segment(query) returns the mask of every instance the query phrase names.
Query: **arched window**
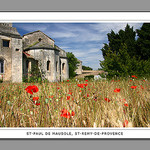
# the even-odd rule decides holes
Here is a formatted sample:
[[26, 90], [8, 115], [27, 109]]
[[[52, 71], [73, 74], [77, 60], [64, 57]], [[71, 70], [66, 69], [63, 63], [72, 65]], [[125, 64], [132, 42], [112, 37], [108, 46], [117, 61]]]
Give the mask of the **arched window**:
[[4, 73], [4, 60], [0, 59], [0, 73]]
[[26, 60], [26, 67], [27, 71], [29, 67], [29, 62], [30, 61]]
[[64, 73], [65, 69], [65, 63], [62, 63], [62, 70]]
[[40, 38], [38, 40], [40, 43], [42, 39]]
[[50, 61], [47, 61], [47, 71], [50, 71]]

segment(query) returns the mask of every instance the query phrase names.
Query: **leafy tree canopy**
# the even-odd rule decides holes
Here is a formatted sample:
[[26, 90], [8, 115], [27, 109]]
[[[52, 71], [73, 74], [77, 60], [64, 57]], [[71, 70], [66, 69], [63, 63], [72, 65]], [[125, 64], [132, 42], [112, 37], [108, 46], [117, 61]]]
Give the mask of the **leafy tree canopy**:
[[137, 44], [137, 50], [139, 51], [137, 51], [139, 56], [142, 58], [140, 59], [147, 60], [150, 58], [150, 23], [144, 23], [141, 28], [141, 29], [136, 30], [138, 35]]
[[75, 77], [76, 74], [75, 71], [77, 69], [77, 65], [79, 62], [77, 58], [76, 58], [72, 52], [67, 52], [67, 55], [69, 67], [69, 78], [71, 78]]
[[88, 66], [84, 66], [83, 64], [82, 69], [85, 70], [94, 70], [90, 67]]
[[150, 75], [149, 69], [150, 63], [150, 24], [145, 24], [145, 22], [141, 28], [142, 29], [136, 30], [139, 37], [138, 37], [137, 41], [135, 37], [136, 33], [133, 29], [133, 27], [129, 27], [128, 23], [124, 30], [120, 30], [118, 33], [114, 33], [114, 31], [110, 31], [112, 32], [107, 34], [109, 43], [107, 44], [105, 43], [103, 48], [101, 49], [103, 54], [104, 60], [105, 61], [100, 61], [100, 66], [101, 66], [103, 70], [108, 72], [108, 77], [111, 78], [115, 76], [119, 76], [117, 77], [123, 76], [125, 77], [130, 75], [135, 74], [142, 77], [149, 77]]

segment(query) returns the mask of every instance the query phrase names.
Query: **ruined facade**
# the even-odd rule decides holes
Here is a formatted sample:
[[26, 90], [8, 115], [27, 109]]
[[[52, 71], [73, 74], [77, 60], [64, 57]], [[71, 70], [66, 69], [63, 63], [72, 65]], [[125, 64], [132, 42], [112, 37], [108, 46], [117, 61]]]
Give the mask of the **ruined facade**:
[[32, 69], [32, 65], [37, 65], [41, 72], [44, 72], [44, 78], [45, 78], [51, 82], [56, 81], [60, 81], [65, 80], [69, 78], [69, 72], [68, 61], [66, 56], [66, 52], [57, 46], [55, 45], [55, 41], [42, 32], [41, 31], [37, 31], [33, 32], [23, 35], [23, 37], [18, 33], [16, 28], [12, 27], [12, 23], [0, 23], [0, 78], [4, 80], [2, 81], [22, 82], [22, 80], [23, 76], [27, 75]]
[[79, 64], [78, 62], [77, 67], [79, 68], [77, 68], [75, 72], [76, 72], [77, 76], [78, 75], [82, 74], [82, 61], [78, 59]]

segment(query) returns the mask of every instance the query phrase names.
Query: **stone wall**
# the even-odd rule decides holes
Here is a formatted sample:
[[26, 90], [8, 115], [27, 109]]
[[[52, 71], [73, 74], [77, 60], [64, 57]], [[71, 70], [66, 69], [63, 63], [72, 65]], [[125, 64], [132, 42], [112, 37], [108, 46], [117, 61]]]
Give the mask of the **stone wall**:
[[42, 44], [46, 43], [47, 44], [51, 47], [54, 47], [54, 40], [53, 40], [43, 33], [44, 32], [39, 31], [35, 31], [35, 32], [30, 33], [23, 36], [23, 45], [24, 49], [28, 48], [33, 46], [39, 42], [41, 42], [41, 46], [42, 48]]
[[65, 80], [69, 78], [69, 72], [68, 59], [66, 58], [60, 58], [61, 62], [61, 79], [62, 81]]
[[[58, 75], [58, 79], [59, 81], [60, 72], [59, 70], [60, 66], [59, 61], [59, 57], [58, 53], [55, 52], [55, 50], [38, 49], [37, 49], [33, 49], [35, 50], [30, 50], [26, 52], [31, 55], [36, 60], [38, 60], [40, 69], [44, 70], [42, 71], [45, 72], [45, 76], [50, 82], [55, 81], [57, 81], [57, 77]], [[47, 70], [47, 62], [50, 61], [50, 70]], [[56, 62], [57, 60], [57, 64], [58, 72], [56, 72]], [[25, 64], [24, 65], [25, 67]]]
[[[0, 75], [3, 75], [3, 80], [6, 81], [10, 81], [11, 79], [12, 64], [12, 59], [11, 44], [11, 38], [9, 37], [0, 35], [0, 59], [4, 60], [4, 73]], [[9, 47], [3, 47], [3, 40], [8, 40], [9, 42]]]
[[22, 39], [20, 39], [12, 38], [12, 50], [11, 48], [12, 52], [12, 82], [22, 82], [22, 76], [23, 72], [22, 63], [22, 54], [23, 56], [22, 49]]
[[76, 72], [77, 75], [82, 74], [82, 61], [78, 60], [79, 62], [80, 63], [76, 66], [78, 67], [75, 72]]

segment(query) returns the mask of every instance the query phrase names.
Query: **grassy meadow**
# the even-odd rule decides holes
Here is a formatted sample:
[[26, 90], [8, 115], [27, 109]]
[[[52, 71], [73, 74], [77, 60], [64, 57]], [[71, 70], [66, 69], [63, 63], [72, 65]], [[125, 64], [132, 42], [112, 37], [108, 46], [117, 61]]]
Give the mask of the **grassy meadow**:
[[[0, 83], [0, 127], [113, 127], [117, 128], [122, 127], [150, 127], [150, 81], [146, 79], [145, 80], [136, 78], [135, 77], [124, 80], [96, 80], [98, 81], [90, 80], [68, 80], [63, 82], [47, 83], [19, 83], [21, 84], [13, 83]], [[35, 85], [37, 89], [29, 89], [27, 87]]]

